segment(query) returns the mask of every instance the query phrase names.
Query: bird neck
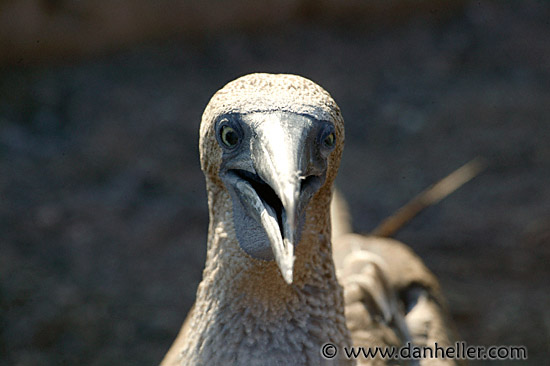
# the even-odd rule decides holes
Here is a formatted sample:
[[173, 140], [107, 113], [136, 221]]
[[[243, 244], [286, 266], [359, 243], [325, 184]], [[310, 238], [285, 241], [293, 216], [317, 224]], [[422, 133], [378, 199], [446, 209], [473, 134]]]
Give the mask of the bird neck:
[[[232, 220], [231, 208], [226, 206], [231, 201], [225, 190], [209, 193], [210, 222], [206, 265], [198, 291], [191, 324], [194, 334], [189, 346], [196, 350], [207, 344], [228, 349], [232, 347], [227, 342], [228, 332], [242, 334], [240, 341], [233, 348], [242, 349], [244, 342], [256, 343], [263, 337], [279, 344], [286, 344], [289, 351], [294, 347], [297, 354], [304, 351], [305, 343], [311, 348], [304, 357], [318, 357], [320, 346], [329, 341], [341, 346], [349, 344], [349, 334], [345, 324], [343, 293], [337, 281], [331, 253], [329, 203], [330, 205], [330, 188], [325, 193], [328, 199], [319, 194], [312, 199], [306, 213], [306, 217], [301, 240], [295, 251], [294, 281], [290, 285], [285, 282], [275, 262], [255, 259], [247, 255], [239, 246]], [[227, 326], [231, 322], [230, 331]]]
[[[235, 296], [252, 297], [256, 303], [264, 303], [267, 307], [276, 301], [288, 301], [288, 298], [282, 298], [282, 295], [291, 296], [298, 290], [306, 286], [323, 287], [338, 287], [332, 256], [330, 237], [330, 200], [331, 194], [329, 186], [312, 198], [306, 210], [306, 217], [302, 232], [301, 239], [295, 249], [295, 258], [293, 282], [290, 286], [285, 282], [275, 261], [267, 261], [253, 258], [247, 254], [240, 248], [233, 222], [232, 209], [230, 205], [231, 200], [226, 190], [221, 190], [209, 196], [210, 222], [206, 265], [202, 278], [210, 278], [220, 281], [215, 287], [225, 289], [230, 301], [234, 302]], [[340, 292], [336, 291], [335, 296]]]

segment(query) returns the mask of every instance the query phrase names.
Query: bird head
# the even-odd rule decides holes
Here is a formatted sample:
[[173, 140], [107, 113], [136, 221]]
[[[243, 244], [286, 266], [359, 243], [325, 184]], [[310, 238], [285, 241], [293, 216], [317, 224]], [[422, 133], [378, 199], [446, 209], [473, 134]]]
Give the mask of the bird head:
[[202, 118], [200, 146], [201, 166], [209, 184], [227, 192], [231, 197], [233, 223], [240, 248], [250, 256], [259, 260], [276, 261], [283, 278], [289, 285], [293, 280], [294, 250], [302, 235], [307, 208], [320, 192], [328, 189], [328, 196], [338, 168], [344, 142], [344, 130], [343, 119], [336, 103], [324, 89], [310, 80], [296, 75], [251, 74], [232, 81], [214, 95], [206, 108]]

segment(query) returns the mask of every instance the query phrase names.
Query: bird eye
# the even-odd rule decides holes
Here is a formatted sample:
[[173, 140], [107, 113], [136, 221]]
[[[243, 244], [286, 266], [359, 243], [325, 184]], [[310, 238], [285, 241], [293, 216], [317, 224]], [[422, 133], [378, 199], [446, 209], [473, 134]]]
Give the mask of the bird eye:
[[326, 150], [331, 150], [335, 147], [336, 141], [336, 137], [334, 125], [330, 123], [325, 123], [325, 124], [322, 128], [319, 135], [319, 140], [318, 140], [321, 146]]
[[226, 147], [231, 148], [235, 147], [238, 144], [239, 140], [239, 135], [235, 129], [228, 125], [224, 125], [221, 127], [220, 134], [221, 140]]
[[323, 142], [325, 145], [326, 146], [330, 148], [334, 147], [336, 140], [335, 133], [333, 132], [331, 132], [324, 138]]

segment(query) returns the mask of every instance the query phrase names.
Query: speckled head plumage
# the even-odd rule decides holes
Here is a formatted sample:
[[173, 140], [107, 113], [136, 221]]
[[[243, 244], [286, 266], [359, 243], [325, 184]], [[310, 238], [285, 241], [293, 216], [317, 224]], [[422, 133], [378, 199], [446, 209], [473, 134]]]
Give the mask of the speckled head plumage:
[[[344, 145], [344, 121], [338, 106], [329, 93], [319, 85], [308, 79], [297, 75], [283, 74], [254, 73], [243, 76], [230, 82], [214, 94], [205, 109], [202, 118], [200, 130], [200, 146], [201, 166], [208, 178], [217, 176], [221, 160], [222, 150], [216, 142], [214, 137], [215, 131], [213, 127], [216, 117], [224, 114], [278, 111], [283, 111], [309, 115], [317, 119], [333, 121], [336, 129], [337, 146], [330, 159], [327, 182], [331, 184], [336, 175]], [[215, 160], [212, 156], [219, 157]]]

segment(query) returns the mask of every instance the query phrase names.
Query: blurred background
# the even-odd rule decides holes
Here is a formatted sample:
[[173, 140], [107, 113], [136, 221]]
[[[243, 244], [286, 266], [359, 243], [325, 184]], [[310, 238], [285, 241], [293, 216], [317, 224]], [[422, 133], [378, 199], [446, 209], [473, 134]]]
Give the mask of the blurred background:
[[277, 0], [266, 1], [116, 0], [0, 0], [0, 365], [157, 365], [176, 335], [192, 303], [204, 263], [207, 223], [206, 193], [198, 159], [198, 128], [202, 111], [215, 91], [237, 76], [258, 71], [302, 74], [324, 86], [340, 104], [346, 121], [347, 139], [338, 184], [351, 205], [355, 230], [367, 233], [419, 192], [479, 154], [490, 163], [486, 171], [439, 204], [427, 209], [395, 236], [412, 247], [440, 279], [462, 339], [473, 345], [527, 345], [530, 360], [505, 364], [547, 365], [550, 349], [550, 5], [547, 1], [491, 1]]

